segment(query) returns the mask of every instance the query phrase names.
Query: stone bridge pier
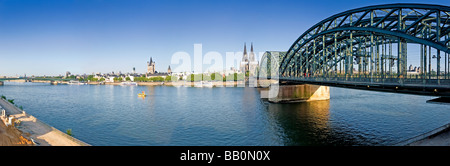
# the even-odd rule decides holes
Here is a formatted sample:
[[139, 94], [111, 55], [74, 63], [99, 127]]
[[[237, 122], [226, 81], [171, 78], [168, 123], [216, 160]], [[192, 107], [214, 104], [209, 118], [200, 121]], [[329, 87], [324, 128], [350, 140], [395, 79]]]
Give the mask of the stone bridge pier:
[[328, 86], [313, 85], [309, 84], [291, 85], [284, 85], [272, 84], [269, 88], [269, 90], [261, 93], [262, 98], [267, 98], [269, 102], [276, 103], [284, 103], [305, 102], [323, 100], [330, 100], [330, 91]]
[[4, 82], [0, 81], [0, 86], [4, 85]]

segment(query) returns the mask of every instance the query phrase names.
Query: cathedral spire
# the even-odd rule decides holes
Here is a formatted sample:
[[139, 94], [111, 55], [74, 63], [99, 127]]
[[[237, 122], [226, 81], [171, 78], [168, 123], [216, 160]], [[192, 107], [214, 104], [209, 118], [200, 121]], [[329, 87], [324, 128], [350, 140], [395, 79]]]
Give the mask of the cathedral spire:
[[253, 43], [251, 41], [251, 52], [253, 52]]
[[244, 43], [244, 55], [248, 54], [247, 53], [246, 48], [246, 43]]
[[248, 57], [246, 47], [246, 43], [244, 43], [244, 54], [243, 52], [242, 62], [244, 62], [248, 61]]

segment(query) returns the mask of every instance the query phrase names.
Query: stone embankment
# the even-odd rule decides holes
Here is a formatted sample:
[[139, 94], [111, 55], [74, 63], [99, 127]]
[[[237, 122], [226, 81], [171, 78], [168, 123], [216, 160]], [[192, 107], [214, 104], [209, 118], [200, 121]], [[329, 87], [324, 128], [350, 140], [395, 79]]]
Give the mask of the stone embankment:
[[89, 146], [89, 144], [83, 142], [77, 139], [66, 134], [55, 128], [50, 126], [31, 115], [26, 113], [4, 99], [0, 99], [0, 109], [4, 115], [2, 115], [2, 121], [0, 125], [0, 138], [2, 138], [2, 145], [10, 146], [19, 145], [26, 145], [49, 146]]

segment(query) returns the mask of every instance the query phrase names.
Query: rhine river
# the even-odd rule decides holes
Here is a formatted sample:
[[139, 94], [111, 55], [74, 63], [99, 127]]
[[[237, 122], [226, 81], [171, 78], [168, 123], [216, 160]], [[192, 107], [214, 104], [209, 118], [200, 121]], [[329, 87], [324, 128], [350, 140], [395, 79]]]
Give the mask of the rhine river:
[[[259, 91], [255, 88], [204, 88], [157, 86], [124, 86], [102, 85], [53, 85], [41, 83], [21, 83], [5, 82], [5, 86], [0, 86], [0, 94], [12, 99], [28, 113], [64, 132], [68, 129], [72, 129], [73, 136], [93, 146], [107, 146], [111, 145], [128, 146], [154, 146], [198, 146], [253, 146], [266, 145], [271, 146], [316, 145], [392, 145], [450, 123], [450, 110], [448, 105], [425, 103], [434, 97], [377, 92], [330, 87], [331, 99], [328, 101], [321, 101], [291, 104], [272, 104], [260, 99]], [[141, 98], [136, 95], [143, 91], [149, 96]]]

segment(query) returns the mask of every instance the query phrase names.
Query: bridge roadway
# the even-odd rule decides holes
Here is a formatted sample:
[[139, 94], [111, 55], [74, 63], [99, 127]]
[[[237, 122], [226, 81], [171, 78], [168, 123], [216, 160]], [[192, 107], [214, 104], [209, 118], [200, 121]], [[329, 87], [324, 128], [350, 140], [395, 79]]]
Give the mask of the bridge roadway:
[[[377, 80], [368, 81], [363, 79], [358, 78], [350, 79], [337, 78], [333, 79], [327, 78], [300, 78], [280, 77], [279, 81], [281, 85], [304, 84], [322, 85], [326, 86], [339, 87], [367, 90], [387, 92], [400, 93], [421, 95], [436, 96], [446, 97], [450, 97], [450, 80], [439, 80], [441, 81], [440, 85], [436, 84], [423, 84], [423, 79], [407, 79], [403, 80], [403, 83], [396, 82], [385, 79], [384, 82]], [[426, 80], [430, 82], [437, 80]]]

